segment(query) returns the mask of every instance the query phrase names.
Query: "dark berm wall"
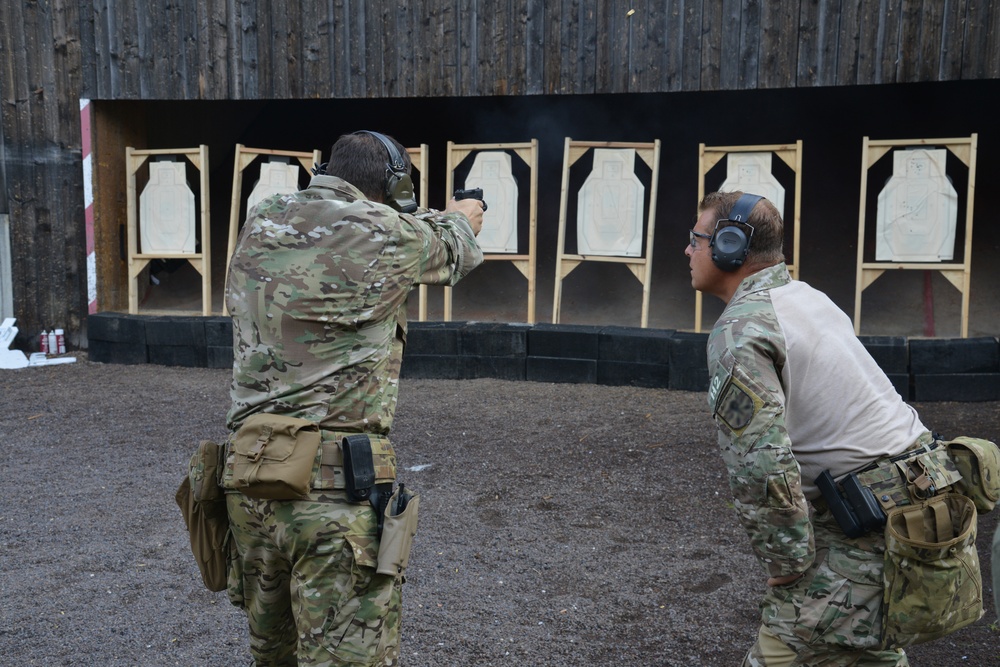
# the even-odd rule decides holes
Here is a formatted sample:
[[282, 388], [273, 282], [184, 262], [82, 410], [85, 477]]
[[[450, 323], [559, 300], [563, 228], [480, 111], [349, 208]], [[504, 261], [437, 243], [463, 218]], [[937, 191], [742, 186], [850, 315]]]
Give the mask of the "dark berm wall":
[[[452, 379], [497, 378], [502, 380], [626, 385], [694, 391], [707, 391], [706, 334], [630, 327], [470, 322], [410, 322], [402, 370], [403, 378]], [[996, 337], [953, 339], [909, 339], [897, 336], [860, 336], [862, 342], [907, 401], [1000, 401], [1000, 343]], [[130, 364], [149, 363], [172, 366], [227, 368], [232, 365], [232, 326], [229, 317], [151, 316], [106, 312], [89, 315], [89, 359], [96, 362]]]

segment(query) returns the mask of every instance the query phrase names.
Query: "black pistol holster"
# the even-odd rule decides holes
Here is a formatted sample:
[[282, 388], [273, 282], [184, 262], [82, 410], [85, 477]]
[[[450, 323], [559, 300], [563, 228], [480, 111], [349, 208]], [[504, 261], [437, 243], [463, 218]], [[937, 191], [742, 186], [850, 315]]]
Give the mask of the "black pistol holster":
[[824, 470], [815, 481], [827, 505], [841, 529], [848, 538], [857, 538], [875, 530], [879, 530], [886, 525], [886, 514], [875, 498], [871, 489], [862, 486], [854, 473], [847, 475], [842, 481], [839, 488], [828, 470]]
[[354, 434], [343, 438], [342, 445], [343, 466], [345, 477], [345, 490], [349, 500], [359, 503], [370, 502], [376, 513], [377, 521], [377, 536], [381, 537], [384, 520], [384, 514], [393, 490], [393, 482], [378, 484], [374, 483], [376, 478], [370, 438], [365, 434]]

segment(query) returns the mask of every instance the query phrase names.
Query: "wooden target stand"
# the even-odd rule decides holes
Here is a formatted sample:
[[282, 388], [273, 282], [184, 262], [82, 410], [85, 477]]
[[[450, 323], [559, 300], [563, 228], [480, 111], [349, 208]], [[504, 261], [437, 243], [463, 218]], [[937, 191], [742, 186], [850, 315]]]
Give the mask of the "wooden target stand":
[[[736, 146], [708, 146], [699, 143], [699, 179], [698, 202], [700, 203], [706, 194], [705, 187], [705, 178], [708, 172], [725, 157], [732, 153], [770, 152], [778, 156], [793, 171], [795, 179], [793, 222], [793, 245], [791, 262], [786, 264], [792, 279], [798, 279], [800, 260], [801, 187], [803, 141], [799, 140], [792, 144], [779, 144]], [[703, 292], [695, 291], [695, 332], [701, 333], [703, 321]], [[788, 216], [783, 216], [786, 223]]]
[[417, 192], [419, 207], [428, 208], [428, 177], [427, 177], [429, 166], [429, 149], [427, 144], [422, 144], [418, 147], [410, 147], [406, 149], [412, 165], [416, 168], [419, 174], [419, 183], [415, 189]]
[[[418, 147], [411, 147], [405, 148], [413, 166], [419, 171], [419, 185], [415, 184], [415, 193], [417, 197], [418, 207], [427, 208], [428, 196], [428, 185], [429, 149], [427, 144], [422, 144]], [[422, 321], [426, 319], [426, 285], [420, 285], [418, 289], [418, 305], [419, 313], [418, 318]]]
[[[565, 141], [561, 192], [552, 323], [560, 324], [562, 281], [584, 261], [624, 264], [642, 284], [641, 328], [647, 327], [652, 272], [651, 267], [653, 247], [661, 141], [657, 139], [651, 143], [600, 142], [574, 141], [567, 136]], [[634, 149], [636, 153], [652, 170], [648, 202], [649, 210], [646, 226], [645, 255], [637, 258], [616, 256], [569, 254], [565, 252], [565, 236], [567, 220], [570, 168], [585, 154], [593, 148], [625, 148]]]
[[[471, 153], [486, 151], [510, 151], [528, 165], [530, 174], [528, 254], [499, 253], [484, 255], [484, 261], [509, 261], [527, 278], [527, 324], [535, 324], [537, 246], [536, 242], [537, 220], [537, 178], [538, 144], [537, 139], [533, 139], [529, 142], [485, 144], [456, 144], [450, 141], [447, 145], [446, 200], [450, 200], [454, 191], [454, 171]], [[444, 286], [443, 321], [452, 321], [452, 286]], [[426, 319], [426, 286], [421, 286], [420, 319]]]
[[[129, 301], [129, 314], [139, 314], [138, 280], [144, 269], [155, 259], [180, 259], [188, 261], [202, 277], [202, 315], [207, 316], [211, 315], [211, 271], [209, 199], [208, 145], [201, 145], [197, 148], [137, 150], [126, 146], [127, 226]], [[138, 211], [138, 197], [136, 183], [136, 174], [149, 158], [157, 155], [186, 157], [200, 172], [200, 229], [199, 238], [202, 251], [193, 253], [139, 252]]]
[[[955, 287], [959, 290], [962, 296], [961, 316], [961, 338], [968, 338], [968, 322], [970, 298], [973, 215], [978, 134], [974, 133], [970, 137], [964, 138], [894, 140], [871, 140], [866, 135], [863, 140], [857, 264], [854, 324], [855, 334], [860, 336], [861, 322], [862, 292], [878, 279], [886, 270], [937, 270]], [[914, 148], [920, 146], [928, 146], [947, 149], [969, 169], [966, 199], [966, 213], [963, 263], [880, 262], [864, 262], [868, 172], [877, 161], [895, 148]]]
[[[305, 152], [249, 148], [236, 143], [232, 195], [230, 213], [228, 243], [226, 259], [226, 270], [228, 275], [228, 268], [237, 242], [240, 229], [240, 220], [243, 172], [247, 168], [260, 156], [270, 156], [296, 158], [309, 175], [313, 166], [321, 164], [321, 151]], [[225, 303], [223, 303], [223, 313], [227, 314]]]

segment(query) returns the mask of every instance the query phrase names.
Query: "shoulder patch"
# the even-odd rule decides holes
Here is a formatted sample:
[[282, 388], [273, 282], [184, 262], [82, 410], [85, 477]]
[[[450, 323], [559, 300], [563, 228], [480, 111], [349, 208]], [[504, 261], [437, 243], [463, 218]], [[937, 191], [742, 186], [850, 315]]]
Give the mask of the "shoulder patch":
[[767, 403], [768, 395], [746, 372], [738, 361], [727, 351], [723, 356], [717, 372], [712, 379], [709, 392], [710, 408], [719, 427], [729, 432], [732, 437], [740, 437], [753, 424], [754, 419]]
[[737, 434], [741, 433], [750, 423], [755, 415], [763, 405], [763, 401], [734, 377], [730, 377], [730, 381], [724, 389], [718, 402], [716, 412], [717, 417], [731, 430]]

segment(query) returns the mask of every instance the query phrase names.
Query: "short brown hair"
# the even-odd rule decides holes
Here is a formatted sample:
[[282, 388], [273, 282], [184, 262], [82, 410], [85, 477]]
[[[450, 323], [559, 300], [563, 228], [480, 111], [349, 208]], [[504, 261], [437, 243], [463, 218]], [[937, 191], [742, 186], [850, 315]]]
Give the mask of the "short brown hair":
[[[783, 262], [784, 225], [778, 210], [768, 199], [761, 199], [753, 208], [746, 223], [754, 229], [745, 263], [749, 267], [757, 269]], [[714, 192], [707, 194], [699, 204], [699, 214], [709, 210], [714, 211], [718, 222], [717, 229], [741, 224], [728, 221], [728, 217], [736, 203], [745, 192], [739, 191], [731, 192]]]
[[[359, 189], [368, 198], [377, 202], [384, 202], [386, 185], [390, 171], [391, 160], [386, 148], [377, 137], [364, 131], [341, 135], [332, 146], [329, 162], [325, 170], [327, 174], [341, 178]], [[405, 165], [405, 173], [410, 174], [412, 166], [410, 158], [405, 148], [394, 139], [385, 135], [396, 148]]]

